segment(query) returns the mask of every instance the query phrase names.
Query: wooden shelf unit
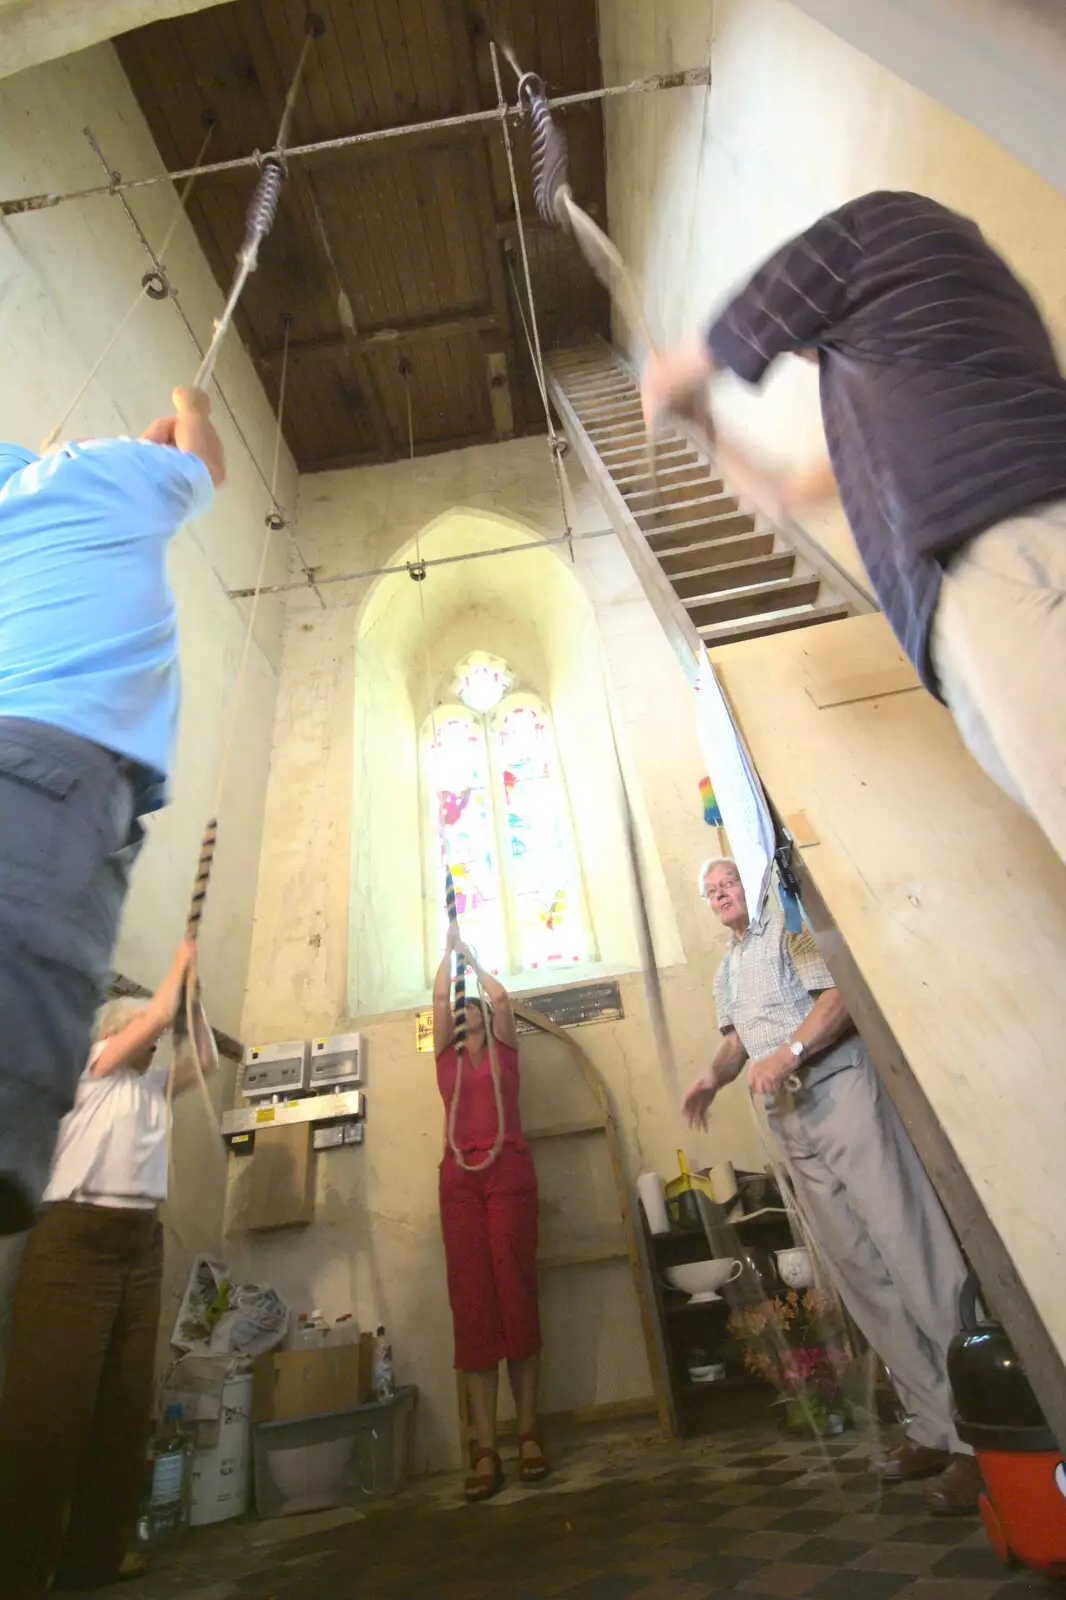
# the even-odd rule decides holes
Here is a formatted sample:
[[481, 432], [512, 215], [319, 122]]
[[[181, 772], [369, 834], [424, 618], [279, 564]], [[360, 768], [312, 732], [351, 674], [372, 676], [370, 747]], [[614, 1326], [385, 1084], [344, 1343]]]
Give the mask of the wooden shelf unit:
[[[660, 1235], [651, 1234], [640, 1207], [651, 1292], [666, 1356], [667, 1376], [675, 1434], [682, 1437], [718, 1431], [766, 1417], [775, 1395], [772, 1387], [744, 1368], [742, 1350], [726, 1329], [731, 1307], [724, 1297], [714, 1301], [698, 1302], [678, 1300], [664, 1282], [665, 1269], [710, 1258], [710, 1248], [703, 1227], [679, 1229]], [[788, 1217], [783, 1213], [739, 1221], [738, 1234], [743, 1243], [770, 1251], [791, 1247], [793, 1243]], [[703, 1350], [713, 1362], [726, 1366], [726, 1378], [717, 1382], [695, 1383], [688, 1376], [690, 1353]]]

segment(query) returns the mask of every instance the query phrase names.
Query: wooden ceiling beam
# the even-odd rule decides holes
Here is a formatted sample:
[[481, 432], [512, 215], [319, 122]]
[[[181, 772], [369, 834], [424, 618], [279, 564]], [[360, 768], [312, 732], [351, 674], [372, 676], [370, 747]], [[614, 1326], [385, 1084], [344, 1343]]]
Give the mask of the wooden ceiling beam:
[[[315, 191], [311, 174], [304, 165], [291, 165], [284, 192], [299, 210], [303, 224], [310, 236], [320, 265], [329, 283], [335, 303], [348, 308], [349, 320], [340, 315], [342, 331], [340, 342], [348, 351], [356, 368], [360, 387], [369, 398], [368, 412], [378, 449], [385, 460], [395, 459], [396, 447], [382, 397], [378, 392], [373, 369], [361, 347], [361, 336], [351, 313], [352, 300], [341, 275]], [[268, 30], [259, 5], [243, 6], [239, 10], [240, 21], [248, 43], [260, 87], [275, 125], [280, 123], [286, 92]]]
[[[449, 436], [415, 442], [415, 456], [421, 457], [484, 445], [498, 443], [498, 434], [495, 428], [481, 433]], [[307, 473], [336, 470], [346, 470], [380, 464], [380, 457], [373, 453], [363, 452], [330, 456], [311, 460], [305, 463], [301, 470]], [[542, 433], [543, 429], [532, 428], [524, 431], [532, 433]], [[517, 431], [515, 437], [522, 436]]]
[[[506, 242], [516, 242], [518, 237], [518, 222], [513, 216], [498, 217], [495, 228], [497, 239]], [[556, 231], [558, 224], [546, 222], [539, 214], [523, 214], [522, 221], [523, 232], [528, 235], [536, 233]], [[595, 202], [582, 208], [594, 219], [598, 219], [601, 209], [600, 205]]]
[[[499, 327], [499, 320], [494, 310], [422, 319], [389, 327], [377, 328], [343, 336], [320, 338], [289, 344], [289, 363], [330, 361], [347, 352], [357, 351], [364, 356], [377, 351], [450, 338], [491, 333]], [[272, 370], [280, 368], [283, 355], [283, 346], [256, 352], [255, 359], [262, 366]]]

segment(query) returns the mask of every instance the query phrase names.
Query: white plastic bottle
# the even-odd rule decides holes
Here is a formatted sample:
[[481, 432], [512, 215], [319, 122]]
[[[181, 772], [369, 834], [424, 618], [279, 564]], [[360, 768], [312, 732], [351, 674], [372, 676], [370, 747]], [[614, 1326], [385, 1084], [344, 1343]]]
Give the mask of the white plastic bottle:
[[394, 1396], [396, 1391], [394, 1368], [391, 1346], [386, 1340], [384, 1325], [379, 1325], [377, 1329], [372, 1379], [375, 1398], [379, 1401], [385, 1401]]
[[329, 1339], [330, 1329], [323, 1312], [319, 1309], [315, 1309], [308, 1320], [301, 1316], [293, 1340], [293, 1347], [297, 1349], [311, 1349], [323, 1347]]

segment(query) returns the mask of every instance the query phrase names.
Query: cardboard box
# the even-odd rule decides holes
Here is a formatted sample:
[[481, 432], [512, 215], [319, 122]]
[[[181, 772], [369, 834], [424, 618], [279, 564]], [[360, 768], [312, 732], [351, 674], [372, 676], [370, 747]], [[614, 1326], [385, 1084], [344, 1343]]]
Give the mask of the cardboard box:
[[356, 1344], [314, 1349], [269, 1352], [258, 1358], [254, 1365], [253, 1423], [278, 1422], [335, 1412], [363, 1404], [370, 1398], [373, 1360], [373, 1335], [363, 1333]]
[[315, 1167], [312, 1143], [313, 1129], [310, 1124], [296, 1124], [287, 1126], [258, 1128], [251, 1160], [251, 1173], [241, 1225], [248, 1231], [263, 1231], [309, 1224], [313, 1220], [315, 1199]]

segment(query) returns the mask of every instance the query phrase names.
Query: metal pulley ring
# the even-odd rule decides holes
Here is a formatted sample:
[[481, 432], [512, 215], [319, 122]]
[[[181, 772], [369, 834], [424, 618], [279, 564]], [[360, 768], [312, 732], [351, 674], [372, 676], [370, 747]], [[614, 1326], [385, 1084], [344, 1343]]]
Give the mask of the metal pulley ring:
[[149, 298], [160, 301], [170, 298], [171, 288], [165, 276], [161, 270], [149, 270], [141, 277], [142, 288]]
[[533, 72], [525, 72], [519, 78], [517, 90], [517, 100], [521, 106], [524, 91], [532, 98], [535, 94], [544, 99], [546, 92], [546, 87], [543, 79], [537, 74]]

